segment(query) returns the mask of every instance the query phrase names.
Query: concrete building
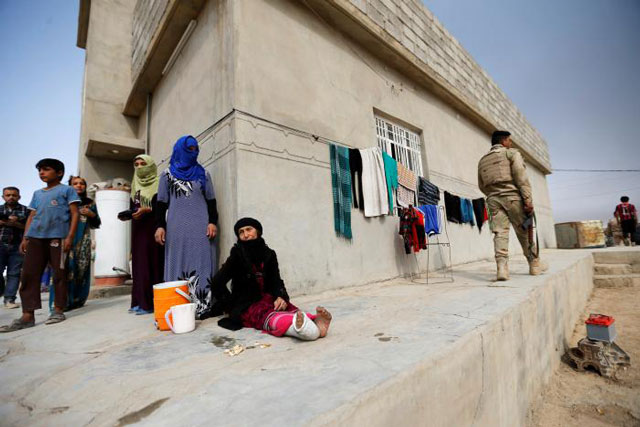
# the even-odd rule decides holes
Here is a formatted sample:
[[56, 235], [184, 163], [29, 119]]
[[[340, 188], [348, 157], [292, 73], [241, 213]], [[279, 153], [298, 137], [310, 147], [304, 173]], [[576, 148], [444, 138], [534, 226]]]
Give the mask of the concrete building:
[[[293, 294], [377, 281], [426, 270], [426, 254], [405, 256], [395, 216], [367, 219], [357, 210], [352, 211], [353, 240], [349, 241], [334, 235], [328, 141], [355, 148], [368, 148], [382, 141], [399, 146], [415, 141], [416, 146], [400, 147], [413, 156], [413, 168], [442, 189], [468, 198], [482, 197], [477, 185], [477, 161], [490, 147], [490, 133], [497, 128], [509, 129], [528, 163], [542, 247], [556, 247], [546, 177], [551, 168], [547, 144], [500, 89], [419, 0], [80, 0], [78, 43], [86, 52], [79, 172], [91, 182], [132, 174], [132, 157], [146, 151], [166, 168], [174, 141], [183, 134], [196, 135], [201, 145], [200, 161], [212, 175], [220, 211], [220, 252], [224, 258], [235, 239], [231, 227], [240, 216], [254, 216], [263, 222], [267, 243], [278, 252], [283, 276]], [[493, 256], [491, 231], [448, 223], [454, 265]], [[519, 250], [513, 232], [510, 246], [515, 254]]]

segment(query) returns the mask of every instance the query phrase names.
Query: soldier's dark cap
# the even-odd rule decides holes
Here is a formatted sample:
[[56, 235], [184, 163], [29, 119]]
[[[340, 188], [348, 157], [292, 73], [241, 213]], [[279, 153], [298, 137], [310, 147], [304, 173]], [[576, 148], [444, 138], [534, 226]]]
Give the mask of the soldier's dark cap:
[[493, 131], [492, 138], [501, 137], [506, 137], [511, 136], [511, 133], [507, 131], [499, 130]]
[[494, 145], [501, 144], [503, 140], [511, 135], [511, 133], [507, 131], [499, 130], [497, 130], [493, 132], [491, 140], [493, 146]]

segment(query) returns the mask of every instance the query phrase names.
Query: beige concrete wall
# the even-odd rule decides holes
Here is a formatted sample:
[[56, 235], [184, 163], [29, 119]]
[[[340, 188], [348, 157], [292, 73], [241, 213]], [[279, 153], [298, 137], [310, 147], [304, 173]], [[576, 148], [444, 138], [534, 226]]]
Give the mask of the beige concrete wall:
[[[238, 108], [280, 124], [317, 134], [351, 147], [364, 148], [376, 145], [374, 108], [422, 130], [424, 149], [423, 164], [430, 180], [443, 189], [471, 199], [482, 196], [477, 187], [477, 161], [490, 148], [489, 136], [444, 103], [373, 57], [322, 21], [300, 2], [236, 1], [235, 24], [243, 29], [236, 35], [238, 52], [236, 102]], [[423, 252], [417, 257], [405, 255], [398, 234], [398, 217], [365, 219], [357, 209], [352, 211], [353, 242], [334, 236], [328, 146], [309, 138], [298, 137], [281, 127], [265, 124], [256, 119], [244, 118], [236, 121], [238, 160], [238, 214], [256, 216], [264, 222], [267, 241], [278, 252], [288, 285], [295, 292], [306, 292], [316, 288], [337, 287], [381, 279], [426, 269], [426, 257]], [[448, 223], [447, 227], [452, 244], [453, 264], [461, 263], [492, 256], [492, 236], [486, 226], [480, 234], [476, 227]], [[548, 196], [542, 173], [532, 170], [532, 175], [543, 182], [534, 184], [534, 200], [548, 207]], [[512, 232], [511, 251], [521, 252]], [[553, 232], [552, 224], [543, 221], [545, 235]], [[268, 22], [268, 25], [242, 25], [249, 22]]]
[[[232, 15], [234, 1], [209, 1], [198, 17], [196, 27], [168, 73], [163, 78], [154, 91], [151, 108], [150, 133], [150, 154], [159, 162], [166, 161], [158, 168], [162, 170], [167, 167], [174, 143], [180, 137], [187, 134], [198, 136], [232, 109], [233, 79], [233, 32]], [[220, 214], [221, 239], [225, 239], [222, 248], [226, 253], [230, 249], [233, 222], [235, 218], [235, 154], [226, 149], [233, 139], [233, 130], [229, 121], [219, 125], [213, 133], [208, 132], [200, 136], [201, 150], [199, 160], [211, 174], [216, 192]], [[145, 138], [146, 111], [140, 118], [139, 138]]]
[[[172, 67], [153, 91], [150, 122], [150, 153], [164, 170], [175, 140], [183, 134], [199, 135], [201, 146], [200, 160], [213, 176], [220, 212], [220, 249], [223, 260], [235, 239], [231, 227], [238, 217], [250, 215], [259, 218], [265, 225], [265, 238], [281, 257], [282, 270], [292, 294], [351, 285], [424, 271], [427, 263], [425, 254], [405, 256], [398, 232], [398, 217], [365, 219], [358, 210], [352, 211], [353, 242], [334, 236], [328, 145], [304, 134], [292, 132], [289, 127], [317, 134], [351, 147], [364, 148], [376, 145], [374, 111], [401, 121], [421, 131], [425, 176], [443, 189], [468, 198], [481, 197], [476, 180], [477, 161], [489, 148], [489, 135], [444, 102], [343, 35], [304, 5], [303, 1], [225, 0], [207, 2], [191, 35]], [[83, 113], [83, 141], [89, 130], [146, 140], [146, 111], [137, 119], [127, 118], [120, 113], [131, 78], [131, 17], [134, 6], [115, 0], [98, 0], [91, 12]], [[493, 256], [492, 237], [487, 225], [481, 233], [474, 227], [447, 223], [453, 265]], [[540, 170], [530, 169], [541, 228], [541, 243], [546, 247], [555, 245], [546, 181]], [[131, 175], [130, 163], [86, 158], [80, 162], [90, 180]], [[449, 253], [433, 248], [432, 267], [441, 266]], [[255, 114], [259, 119], [237, 112], [211, 130], [210, 126], [235, 109]], [[114, 73], [114, 94], [103, 87], [107, 72]], [[511, 252], [521, 252], [512, 231]], [[93, 21], [109, 21], [120, 18], [112, 28]], [[113, 45], [101, 46], [101, 37], [111, 37]]]
[[539, 225], [538, 232], [538, 237], [541, 247], [548, 248], [553, 248], [557, 247], [556, 242], [555, 228], [548, 187], [546, 176], [536, 169], [528, 165], [528, 172], [534, 196], [534, 207], [536, 215], [536, 219]]
[[471, 56], [424, 5], [421, 0], [332, 0], [337, 3], [354, 7], [353, 13], [361, 13], [415, 56], [444, 81], [446, 86], [462, 96], [467, 104], [471, 105], [497, 127], [510, 129], [516, 142], [547, 169], [551, 167], [547, 145], [543, 138], [485, 71], [475, 61]]
[[[437, 356], [425, 359], [409, 371], [403, 372], [336, 409], [317, 418], [310, 424], [316, 426], [345, 425], [390, 426], [401, 420], [403, 425], [453, 426], [523, 426], [530, 406], [536, 400], [558, 366], [572, 335], [574, 326], [593, 289], [593, 257], [587, 252], [570, 265], [535, 279], [543, 283], [532, 288], [527, 285], [520, 296], [510, 296], [518, 302], [512, 308], [489, 318], [471, 332], [452, 340], [453, 344], [440, 349]], [[482, 313], [473, 313], [471, 319], [478, 317], [484, 319]]]
[[132, 19], [135, 2], [124, 0], [92, 0], [90, 13], [86, 51], [82, 112], [81, 137], [79, 147], [79, 173], [90, 182], [94, 182], [121, 176], [129, 177], [131, 169], [129, 163], [115, 160], [105, 160], [86, 157], [85, 153], [89, 136], [99, 134], [116, 137], [135, 138], [138, 129], [138, 120], [120, 114], [131, 83], [131, 61]]

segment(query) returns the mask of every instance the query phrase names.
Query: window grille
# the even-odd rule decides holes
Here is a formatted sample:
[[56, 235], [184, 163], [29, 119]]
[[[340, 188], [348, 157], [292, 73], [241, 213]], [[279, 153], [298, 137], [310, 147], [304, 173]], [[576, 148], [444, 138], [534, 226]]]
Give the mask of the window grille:
[[388, 121], [379, 117], [375, 117], [378, 146], [397, 161], [419, 176], [423, 176], [420, 138], [418, 134], [398, 125]]

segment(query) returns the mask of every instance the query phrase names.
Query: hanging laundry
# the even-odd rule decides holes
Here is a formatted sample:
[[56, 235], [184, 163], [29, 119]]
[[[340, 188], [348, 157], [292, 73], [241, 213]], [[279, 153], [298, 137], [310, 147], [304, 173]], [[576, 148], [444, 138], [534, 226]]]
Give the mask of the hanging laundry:
[[462, 221], [461, 205], [460, 198], [446, 191], [445, 190], [444, 196], [446, 215], [448, 221], [460, 224]]
[[398, 169], [398, 182], [399, 184], [397, 192], [398, 200], [398, 204], [403, 207], [407, 207], [410, 205], [415, 205], [416, 201], [416, 175], [402, 164], [399, 162], [397, 163]]
[[486, 220], [485, 216], [486, 212], [485, 199], [483, 198], [479, 198], [472, 201], [474, 214], [475, 214], [476, 222], [479, 230], [481, 231], [483, 225]]
[[365, 149], [360, 150], [363, 168], [362, 179], [364, 202], [364, 212], [366, 217], [373, 217], [389, 214], [389, 208], [385, 172], [381, 149], [377, 147]]
[[427, 249], [426, 242], [426, 238], [424, 226], [424, 218], [420, 211], [416, 210], [411, 205], [409, 208], [401, 208], [399, 233], [402, 237], [406, 254], [410, 254], [413, 248], [413, 252], [418, 252], [422, 249]]
[[438, 205], [422, 205], [416, 208], [423, 213], [424, 217], [424, 223], [425, 233], [429, 236], [437, 234], [440, 234], [440, 224], [438, 210]]
[[[353, 206], [362, 210], [364, 210], [364, 203], [362, 183], [362, 158], [358, 149], [349, 149], [349, 162], [351, 178]], [[355, 190], [357, 185], [357, 191]]]
[[438, 187], [426, 179], [422, 177], [418, 177], [419, 182], [418, 187], [418, 205], [437, 205], [440, 200], [440, 191]]
[[394, 192], [398, 187], [398, 168], [396, 160], [391, 157], [390, 155], [385, 152], [382, 152], [383, 159], [388, 193], [389, 213], [393, 215], [394, 201]]
[[397, 190], [396, 189], [397, 199], [398, 205], [404, 208], [407, 208], [415, 203], [415, 192], [414, 192], [399, 184]]
[[475, 226], [473, 208], [471, 200], [466, 198], [460, 198], [461, 215], [462, 219], [462, 223], [468, 223], [472, 225], [470, 226]]
[[349, 166], [349, 148], [338, 146], [330, 144], [330, 160], [332, 183], [334, 214], [334, 228], [337, 234], [345, 237], [348, 239], [352, 239], [351, 220], [351, 176]]

